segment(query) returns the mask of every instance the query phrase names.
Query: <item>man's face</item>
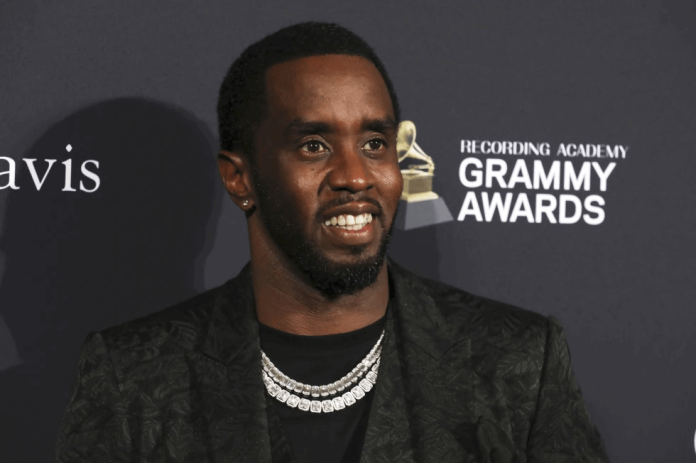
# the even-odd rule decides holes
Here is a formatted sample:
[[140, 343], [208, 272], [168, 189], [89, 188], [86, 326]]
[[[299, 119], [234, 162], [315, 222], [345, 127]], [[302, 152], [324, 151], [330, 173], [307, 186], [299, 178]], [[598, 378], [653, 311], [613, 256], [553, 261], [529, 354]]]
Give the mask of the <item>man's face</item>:
[[330, 296], [355, 292], [373, 283], [382, 267], [390, 232], [402, 189], [402, 180], [396, 152], [396, 126], [390, 97], [383, 79], [373, 64], [364, 58], [345, 55], [326, 55], [304, 58], [272, 66], [266, 73], [267, 116], [257, 131], [254, 176], [259, 212], [271, 237], [288, 258], [305, 273], [319, 290]]

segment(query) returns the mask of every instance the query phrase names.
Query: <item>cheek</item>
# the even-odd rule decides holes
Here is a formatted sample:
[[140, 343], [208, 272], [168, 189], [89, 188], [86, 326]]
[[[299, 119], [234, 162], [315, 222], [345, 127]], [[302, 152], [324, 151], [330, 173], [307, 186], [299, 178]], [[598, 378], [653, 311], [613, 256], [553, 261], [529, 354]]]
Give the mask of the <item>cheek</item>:
[[403, 178], [398, 164], [397, 164], [384, 171], [383, 180], [382, 180], [385, 198], [389, 199], [390, 203], [393, 203], [393, 207], [395, 208], [401, 196], [403, 185]]
[[300, 170], [297, 169], [298, 174], [293, 176], [290, 180], [298, 194], [305, 196], [311, 193], [315, 195], [318, 189], [317, 183], [318, 185], [319, 172], [314, 168]]
[[298, 175], [285, 179], [285, 185], [284, 189], [287, 196], [284, 198], [284, 202], [293, 204], [294, 212], [299, 215], [313, 217], [318, 207], [318, 198], [319, 182], [320, 176], [316, 169], [304, 169], [301, 173], [297, 170]]

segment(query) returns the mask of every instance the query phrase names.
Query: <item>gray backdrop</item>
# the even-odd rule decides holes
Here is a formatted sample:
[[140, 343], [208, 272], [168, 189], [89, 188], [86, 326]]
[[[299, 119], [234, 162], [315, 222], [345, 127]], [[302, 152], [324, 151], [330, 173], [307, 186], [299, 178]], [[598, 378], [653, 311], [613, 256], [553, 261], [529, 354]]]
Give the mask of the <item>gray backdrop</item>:
[[[0, 225], [0, 462], [50, 462], [58, 424], [70, 390], [80, 345], [87, 333], [155, 311], [235, 276], [249, 256], [244, 218], [223, 195], [212, 160], [217, 142], [215, 107], [218, 87], [228, 66], [246, 45], [283, 26], [307, 19], [335, 20], [353, 29], [377, 49], [394, 81], [405, 116], [418, 126], [417, 142], [436, 162], [434, 190], [443, 197], [455, 221], [395, 234], [391, 255], [418, 273], [482, 295], [558, 317], [566, 328], [575, 370], [591, 414], [614, 462], [695, 462], [696, 385], [695, 242], [694, 238], [696, 117], [693, 109], [696, 93], [696, 14], [693, 1], [529, 2], [297, 2], [55, 1], [4, 0], [0, 5]], [[567, 160], [577, 170], [591, 160], [604, 169], [616, 162], [604, 192], [594, 176], [588, 191], [540, 191], [555, 197], [598, 195], [604, 200], [602, 224], [532, 222], [523, 215], [514, 224], [495, 216], [478, 222], [470, 202], [462, 220], [457, 220], [469, 191], [481, 209], [483, 194], [528, 195], [533, 209], [536, 190], [519, 183], [512, 189], [463, 186], [458, 172], [466, 157], [502, 159], [510, 171], [519, 157], [531, 170], [535, 156], [461, 153], [461, 140], [518, 141], [550, 144], [550, 155], [540, 158], [544, 167]], [[568, 143], [629, 146], [625, 159], [605, 159], [558, 156], [557, 148]], [[13, 187], [11, 160], [17, 163]]]

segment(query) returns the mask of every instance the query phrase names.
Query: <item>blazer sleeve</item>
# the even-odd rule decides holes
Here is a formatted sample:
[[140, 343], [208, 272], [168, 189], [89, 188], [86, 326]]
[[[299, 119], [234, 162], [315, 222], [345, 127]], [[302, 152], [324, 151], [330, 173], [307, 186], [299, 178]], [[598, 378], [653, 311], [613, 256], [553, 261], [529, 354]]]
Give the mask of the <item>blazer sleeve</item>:
[[538, 395], [537, 407], [528, 442], [528, 463], [608, 463], [608, 458], [602, 445], [598, 431], [591, 421], [579, 388], [572, 371], [569, 351], [563, 330], [559, 322], [553, 317], [548, 317], [548, 323], [545, 356]]
[[122, 400], [112, 362], [105, 341], [99, 333], [91, 333], [83, 344], [78, 367], [77, 376], [60, 428], [55, 450], [55, 458], [58, 463], [79, 463], [96, 462], [105, 463], [130, 461], [130, 439], [124, 404]]

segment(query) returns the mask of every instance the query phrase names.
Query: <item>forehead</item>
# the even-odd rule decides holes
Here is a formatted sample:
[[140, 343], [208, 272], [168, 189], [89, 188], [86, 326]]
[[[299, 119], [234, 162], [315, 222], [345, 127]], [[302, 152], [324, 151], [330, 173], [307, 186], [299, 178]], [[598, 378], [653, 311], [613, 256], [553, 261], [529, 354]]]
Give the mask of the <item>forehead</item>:
[[368, 60], [362, 57], [346, 55], [322, 55], [298, 59], [275, 65], [269, 68], [266, 74], [266, 92], [269, 116], [285, 118], [332, 119], [374, 117], [393, 117], [393, 111], [390, 95], [381, 75], [375, 66]]

